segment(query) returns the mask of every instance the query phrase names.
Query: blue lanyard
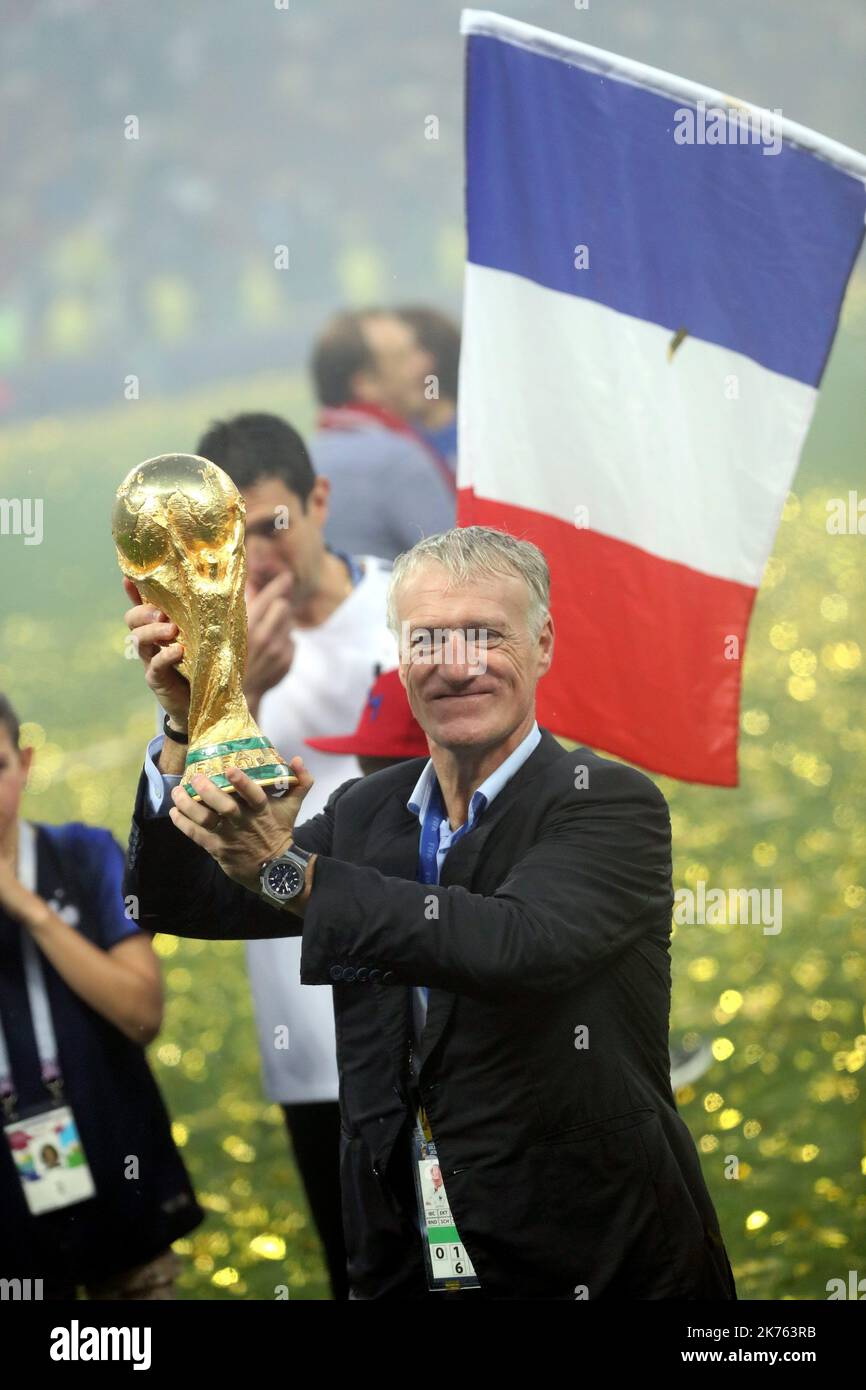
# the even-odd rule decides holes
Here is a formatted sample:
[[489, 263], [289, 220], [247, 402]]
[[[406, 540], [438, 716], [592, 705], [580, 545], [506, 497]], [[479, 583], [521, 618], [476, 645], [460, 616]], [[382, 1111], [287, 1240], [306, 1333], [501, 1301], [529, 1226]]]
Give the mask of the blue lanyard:
[[[439, 884], [438, 854], [441, 825], [446, 816], [438, 780], [433, 787], [422, 823], [420, 839], [417, 878], [419, 882], [430, 884]], [[466, 822], [454, 832], [449, 847], [453, 846], [469, 829], [469, 814]], [[426, 1005], [429, 997], [429, 989], [425, 986], [418, 986]]]
[[[438, 781], [433, 787], [428, 805], [422, 824], [419, 848], [418, 881], [430, 884], [437, 884], [439, 880], [438, 855], [441, 825], [446, 816]], [[450, 844], [454, 844], [469, 830], [468, 816], [467, 821], [454, 832]]]
[[[43, 1082], [56, 1099], [62, 1083], [58, 1060], [58, 1048], [39, 951], [26, 929], [21, 928], [21, 945], [26, 989]], [[19, 826], [18, 877], [21, 883], [33, 892], [37, 892], [37, 841], [35, 827], [29, 822], [21, 822]], [[14, 1109], [16, 1098], [7, 1041], [0, 1019], [0, 1100], [5, 1111], [9, 1112]]]

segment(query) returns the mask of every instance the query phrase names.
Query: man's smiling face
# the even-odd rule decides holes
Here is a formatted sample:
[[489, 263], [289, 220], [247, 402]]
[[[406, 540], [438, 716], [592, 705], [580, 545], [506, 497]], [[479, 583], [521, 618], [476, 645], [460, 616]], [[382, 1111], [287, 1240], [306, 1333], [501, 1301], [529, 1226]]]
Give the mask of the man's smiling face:
[[431, 560], [405, 579], [394, 596], [401, 637], [400, 678], [405, 687], [413, 713], [433, 743], [447, 749], [491, 748], [503, 743], [517, 731], [528, 732], [534, 717], [536, 683], [552, 663], [553, 625], [548, 615], [538, 637], [534, 638], [528, 623], [530, 591], [519, 573], [483, 574], [457, 585], [442, 566]]

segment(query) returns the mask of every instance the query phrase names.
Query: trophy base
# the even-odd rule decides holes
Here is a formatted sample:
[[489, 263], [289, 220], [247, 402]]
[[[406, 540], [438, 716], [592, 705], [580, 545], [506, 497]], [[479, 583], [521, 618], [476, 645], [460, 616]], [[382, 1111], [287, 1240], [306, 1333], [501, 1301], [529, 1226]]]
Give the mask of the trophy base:
[[262, 786], [282, 784], [287, 788], [298, 780], [269, 741], [260, 736], [193, 747], [188, 753], [181, 785], [192, 799], [201, 800], [189, 779], [196, 774], [206, 776], [219, 788], [232, 794], [236, 790], [226, 775], [226, 768], [238, 767], [253, 781]]

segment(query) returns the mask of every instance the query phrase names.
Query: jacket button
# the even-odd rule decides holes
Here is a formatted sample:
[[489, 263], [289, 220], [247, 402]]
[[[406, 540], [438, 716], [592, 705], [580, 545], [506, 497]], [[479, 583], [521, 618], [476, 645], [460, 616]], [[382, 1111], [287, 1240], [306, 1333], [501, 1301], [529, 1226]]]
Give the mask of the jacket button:
[[381, 978], [382, 972], [378, 969], [374, 968], [369, 971], [369, 982], [373, 983], [379, 981]]
[[374, 1175], [378, 1177], [380, 1172], [378, 1163], [374, 1161], [372, 1164], [372, 1170]]
[[356, 972], [356, 978], [358, 982], [366, 982], [370, 973], [368, 967], [359, 967]]
[[352, 967], [345, 967], [342, 972], [342, 977], [345, 982], [350, 983], [355, 981], [358, 972]]
[[338, 965], [333, 965], [330, 969], [330, 976], [332, 980], [337, 981], [341, 980], [343, 976], [343, 969]]
[[382, 983], [383, 985], [392, 983], [395, 979], [395, 975], [393, 971], [387, 970], [382, 976]]

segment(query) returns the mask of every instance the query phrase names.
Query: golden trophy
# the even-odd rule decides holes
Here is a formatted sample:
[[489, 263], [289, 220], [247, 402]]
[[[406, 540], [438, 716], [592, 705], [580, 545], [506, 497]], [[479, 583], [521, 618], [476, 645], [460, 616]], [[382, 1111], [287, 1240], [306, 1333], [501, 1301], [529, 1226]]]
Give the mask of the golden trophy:
[[248, 709], [242, 687], [247, 655], [247, 628], [245, 598], [246, 559], [244, 545], [245, 501], [224, 470], [202, 457], [170, 453], [146, 461], [131, 470], [118, 489], [112, 513], [112, 531], [121, 572], [135, 584], [143, 599], [166, 613], [178, 627], [185, 654], [177, 669], [190, 682], [189, 743], [182, 783], [189, 796], [198, 797], [188, 779], [200, 772], [229, 793], [235, 791], [225, 774], [226, 766], [237, 766], [260, 785], [287, 787], [297, 780], [268, 739], [262, 735]]

